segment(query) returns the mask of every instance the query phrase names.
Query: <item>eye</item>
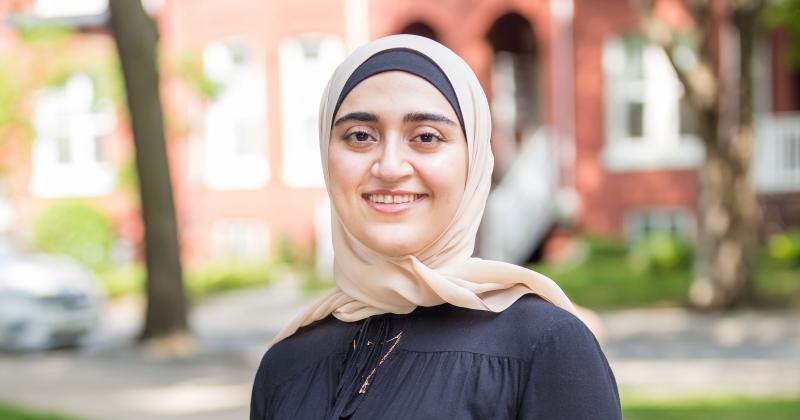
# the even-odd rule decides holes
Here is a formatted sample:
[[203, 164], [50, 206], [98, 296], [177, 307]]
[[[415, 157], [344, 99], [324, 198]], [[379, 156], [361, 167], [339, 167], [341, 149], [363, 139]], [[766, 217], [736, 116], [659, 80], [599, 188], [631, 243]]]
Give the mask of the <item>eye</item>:
[[432, 132], [424, 132], [414, 137], [413, 141], [425, 145], [434, 145], [445, 140], [444, 138]]
[[360, 130], [356, 130], [344, 136], [343, 139], [349, 144], [358, 147], [362, 147], [376, 140], [366, 131]]

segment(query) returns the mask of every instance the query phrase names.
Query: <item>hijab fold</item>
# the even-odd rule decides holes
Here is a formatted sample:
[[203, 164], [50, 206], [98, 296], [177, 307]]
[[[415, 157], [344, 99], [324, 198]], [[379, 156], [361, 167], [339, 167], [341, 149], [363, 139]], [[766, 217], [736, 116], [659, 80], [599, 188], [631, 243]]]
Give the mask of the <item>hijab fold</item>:
[[317, 300], [314, 304], [291, 323], [273, 340], [273, 344], [291, 335], [299, 328], [332, 314], [341, 321], [352, 322], [383, 313], [407, 314], [419, 306], [432, 306], [446, 303], [471, 309], [498, 312], [503, 311], [523, 295], [533, 293], [578, 316], [576, 309], [556, 283], [542, 274], [516, 265], [472, 257], [476, 236], [490, 188], [493, 159], [490, 144], [491, 120], [488, 102], [480, 83], [470, 67], [454, 52], [433, 40], [413, 35], [392, 35], [368, 43], [356, 50], [337, 67], [327, 85], [321, 99], [319, 124], [320, 150], [326, 187], [330, 195], [330, 183], [327, 158], [332, 124], [343, 90], [352, 88], [352, 76], [360, 66], [376, 54], [393, 49], [405, 49], [415, 51], [429, 59], [441, 69], [455, 93], [460, 109], [455, 110], [462, 118], [468, 149], [469, 162], [465, 192], [454, 217], [440, 236], [414, 255], [388, 256], [371, 249], [356, 239], [341, 221], [334, 205], [331, 209], [335, 287]]

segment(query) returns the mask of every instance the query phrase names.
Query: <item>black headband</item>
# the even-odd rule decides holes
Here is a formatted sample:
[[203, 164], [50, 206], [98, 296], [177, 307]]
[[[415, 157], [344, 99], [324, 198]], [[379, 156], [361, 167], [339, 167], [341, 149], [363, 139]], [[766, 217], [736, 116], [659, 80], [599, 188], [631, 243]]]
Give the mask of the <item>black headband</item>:
[[393, 48], [378, 52], [360, 64], [347, 80], [337, 100], [333, 113], [334, 118], [346, 95], [358, 84], [369, 77], [382, 72], [397, 70], [408, 72], [426, 80], [439, 90], [450, 104], [456, 114], [463, 132], [466, 136], [465, 124], [456, 94], [448, 78], [438, 65], [425, 55], [415, 50], [406, 48]]

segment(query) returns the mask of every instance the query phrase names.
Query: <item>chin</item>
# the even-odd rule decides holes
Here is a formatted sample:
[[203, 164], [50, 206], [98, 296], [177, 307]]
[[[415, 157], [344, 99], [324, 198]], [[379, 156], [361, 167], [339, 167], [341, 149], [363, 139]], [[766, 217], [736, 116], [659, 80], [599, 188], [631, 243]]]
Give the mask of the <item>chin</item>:
[[387, 243], [377, 243], [371, 247], [371, 248], [383, 254], [388, 256], [395, 257], [407, 255], [412, 254], [416, 251], [416, 247], [407, 244]]
[[[407, 240], [410, 238], [418, 238], [422, 239], [418, 233], [414, 232], [405, 232], [399, 229], [385, 229], [370, 235], [368, 240], [363, 242], [371, 248], [385, 255], [395, 257], [413, 254], [424, 246], [422, 241], [417, 240], [413, 241]], [[394, 240], [389, 240], [391, 238]]]

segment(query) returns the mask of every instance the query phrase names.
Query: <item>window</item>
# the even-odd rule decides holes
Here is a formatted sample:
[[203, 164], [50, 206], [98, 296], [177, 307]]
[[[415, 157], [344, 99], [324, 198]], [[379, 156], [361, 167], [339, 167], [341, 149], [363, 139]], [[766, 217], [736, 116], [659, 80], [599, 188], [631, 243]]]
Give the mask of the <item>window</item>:
[[625, 234], [628, 239], [636, 239], [656, 233], [663, 234], [678, 238], [693, 239], [696, 234], [695, 219], [691, 210], [680, 208], [654, 208], [650, 209], [639, 209], [626, 213], [624, 219], [624, 226]]
[[204, 152], [205, 157], [204, 176], [206, 183], [211, 189], [247, 189], [258, 188], [264, 185], [268, 179], [269, 170], [265, 145], [265, 114], [266, 102], [264, 73], [255, 65], [248, 47], [242, 42], [236, 41], [213, 42], [204, 49], [203, 58], [204, 72], [206, 77], [217, 85], [218, 89], [206, 112]]
[[702, 161], [703, 153], [701, 140], [692, 133], [689, 125], [691, 114], [686, 112], [686, 106], [682, 103], [683, 89], [665, 52], [659, 47], [649, 44], [641, 35], [611, 38], [604, 44], [603, 63], [605, 78], [605, 129], [606, 141], [602, 157], [607, 168], [614, 170], [643, 170], [667, 168], [694, 168]]
[[319, 186], [323, 185], [324, 179], [319, 155], [318, 122], [319, 103], [326, 84], [338, 63], [344, 59], [344, 46], [338, 38], [308, 34], [298, 38], [283, 41], [280, 46], [281, 103], [283, 143], [282, 178], [287, 185], [298, 187]]
[[36, 15], [46, 18], [74, 16], [85, 16], [101, 14], [105, 12], [108, 6], [108, 0], [36, 0], [33, 6], [33, 10]]
[[97, 98], [92, 80], [86, 74], [77, 74], [70, 77], [63, 86], [42, 90], [36, 96], [33, 115], [33, 123], [36, 135], [33, 147], [31, 189], [33, 194], [42, 197], [95, 196], [107, 194], [113, 190], [115, 180], [113, 169], [106, 159], [104, 147], [105, 138], [116, 126], [114, 108], [109, 100]]
[[266, 260], [269, 254], [269, 234], [265, 223], [260, 220], [246, 219], [229, 219], [219, 221], [214, 224], [211, 231], [211, 253], [213, 258], [218, 259], [259, 262]]

